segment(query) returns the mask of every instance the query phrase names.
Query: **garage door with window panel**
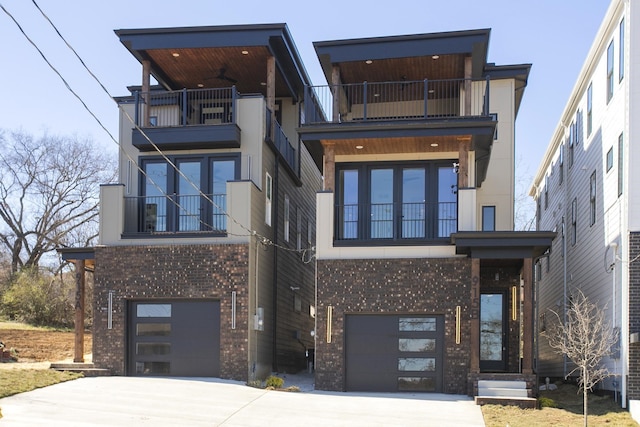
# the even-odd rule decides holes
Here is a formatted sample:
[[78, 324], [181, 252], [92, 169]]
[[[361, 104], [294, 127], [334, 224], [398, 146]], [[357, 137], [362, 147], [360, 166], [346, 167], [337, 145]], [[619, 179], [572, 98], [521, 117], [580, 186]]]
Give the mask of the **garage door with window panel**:
[[346, 390], [351, 391], [407, 391], [442, 392], [444, 329], [443, 316], [411, 315], [346, 315], [345, 341], [346, 363]]
[[155, 301], [132, 301], [129, 305], [128, 375], [199, 376], [219, 376], [220, 342], [220, 301], [177, 301], [173, 300]]

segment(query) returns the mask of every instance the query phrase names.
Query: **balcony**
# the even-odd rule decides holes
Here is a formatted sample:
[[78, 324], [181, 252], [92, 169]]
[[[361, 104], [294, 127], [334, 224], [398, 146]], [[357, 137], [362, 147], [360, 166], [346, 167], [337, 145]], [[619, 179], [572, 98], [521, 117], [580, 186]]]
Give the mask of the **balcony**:
[[174, 194], [163, 196], [124, 197], [124, 234], [163, 234], [208, 233], [225, 235], [227, 227], [226, 202], [226, 194], [200, 195], [179, 195]]
[[240, 147], [240, 130], [236, 123], [238, 94], [235, 87], [218, 89], [185, 89], [178, 91], [155, 91], [134, 93], [135, 110], [133, 119], [137, 127], [132, 130], [132, 144], [141, 151], [153, 151], [157, 147], [163, 149], [181, 149], [236, 148]]
[[266, 140], [271, 143], [295, 177], [299, 178], [300, 171], [299, 158], [299, 141], [296, 149], [287, 137], [278, 121], [273, 119], [273, 115], [268, 107], [266, 110]]
[[485, 80], [460, 79], [405, 81], [314, 86], [306, 88], [304, 117], [303, 124], [309, 125], [325, 123], [352, 123], [391, 121], [439, 120], [460, 118], [489, 117], [489, 78]]
[[413, 244], [437, 241], [443, 239], [448, 240], [451, 234], [457, 232], [457, 202], [440, 202], [428, 203], [384, 203], [336, 205], [335, 210], [336, 216], [335, 245], [348, 245], [355, 242], [359, 243], [392, 245]]

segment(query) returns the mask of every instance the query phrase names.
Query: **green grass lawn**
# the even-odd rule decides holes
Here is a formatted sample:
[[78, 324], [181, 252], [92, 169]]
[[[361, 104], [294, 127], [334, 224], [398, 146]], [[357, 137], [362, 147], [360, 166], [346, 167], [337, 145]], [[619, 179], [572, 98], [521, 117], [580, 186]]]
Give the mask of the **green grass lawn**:
[[82, 377], [81, 373], [61, 372], [49, 369], [4, 369], [0, 371], [0, 398], [44, 387], [66, 381], [76, 379]]

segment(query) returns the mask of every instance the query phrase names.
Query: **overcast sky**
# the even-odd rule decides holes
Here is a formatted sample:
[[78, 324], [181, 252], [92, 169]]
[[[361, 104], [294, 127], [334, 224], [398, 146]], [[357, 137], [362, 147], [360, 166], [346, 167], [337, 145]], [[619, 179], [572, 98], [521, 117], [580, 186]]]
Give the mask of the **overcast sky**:
[[[609, 5], [609, 0], [495, 0], [491, 1], [465, 0], [434, 1], [430, 0], [380, 1], [371, 2], [326, 0], [322, 2], [234, 0], [112, 0], [102, 1], [80, 0], [35, 0], [113, 96], [128, 95], [127, 86], [141, 84], [141, 66], [120, 43], [113, 29], [266, 23], [286, 23], [314, 84], [325, 84], [312, 44], [315, 41], [488, 28], [492, 29], [487, 60], [500, 65], [529, 63], [533, 65], [517, 121], [516, 138], [517, 175], [527, 179], [533, 175], [551, 137], [584, 60]], [[0, 128], [11, 130], [21, 129], [37, 135], [46, 132], [54, 134], [88, 136], [104, 144], [105, 148], [116, 152], [115, 144], [45, 63], [38, 53], [26, 40], [12, 20], [0, 9], [0, 40], [3, 59], [0, 71], [2, 86], [0, 109]], [[116, 138], [118, 134], [118, 113], [116, 105], [85, 71], [30, 0], [0, 0], [0, 4], [9, 11]]]

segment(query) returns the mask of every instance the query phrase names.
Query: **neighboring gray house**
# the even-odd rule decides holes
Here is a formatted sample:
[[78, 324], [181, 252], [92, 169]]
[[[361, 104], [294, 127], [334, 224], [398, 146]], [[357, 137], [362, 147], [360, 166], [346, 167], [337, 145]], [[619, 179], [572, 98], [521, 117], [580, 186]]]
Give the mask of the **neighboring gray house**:
[[[628, 407], [636, 420], [640, 420], [640, 252], [640, 188], [635, 184], [640, 182], [640, 145], [635, 142], [636, 132], [640, 132], [636, 102], [640, 102], [637, 86], [640, 82], [640, 68], [638, 64], [640, 40], [640, 10], [635, 2], [624, 0], [613, 0], [604, 18], [540, 165], [531, 189], [531, 195], [536, 199], [538, 229], [556, 229], [558, 234], [547, 257], [541, 259], [537, 265], [538, 331], [543, 331], [548, 321], [548, 308], [561, 312], [576, 288], [582, 290], [590, 300], [605, 305], [608, 318], [621, 335], [613, 353], [605, 362], [612, 375], [599, 387], [619, 395], [622, 407]], [[538, 347], [538, 371], [541, 376], [562, 377], [571, 369], [570, 364], [550, 349], [545, 338], [540, 337]]]

